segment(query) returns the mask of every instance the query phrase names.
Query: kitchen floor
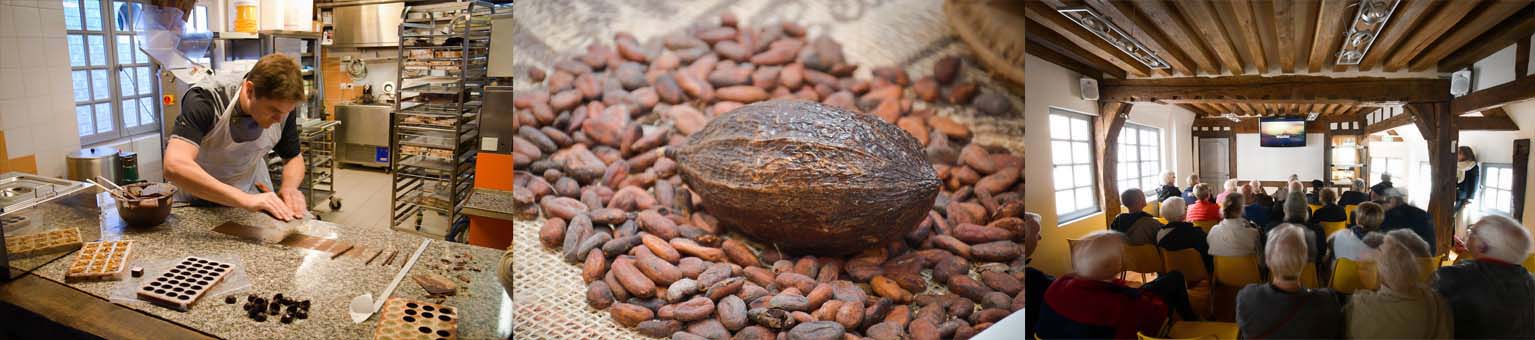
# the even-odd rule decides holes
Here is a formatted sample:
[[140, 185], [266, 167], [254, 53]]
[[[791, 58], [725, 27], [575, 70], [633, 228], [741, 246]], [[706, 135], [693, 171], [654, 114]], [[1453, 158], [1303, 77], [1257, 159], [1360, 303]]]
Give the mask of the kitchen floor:
[[[391, 175], [384, 171], [365, 168], [341, 168], [337, 170], [336, 179], [337, 197], [341, 198], [342, 208], [333, 212], [327, 203], [314, 206], [314, 213], [325, 221], [348, 226], [359, 226], [383, 230], [389, 228], [391, 215], [390, 198]], [[422, 225], [420, 232], [438, 238], [446, 234], [447, 225]]]

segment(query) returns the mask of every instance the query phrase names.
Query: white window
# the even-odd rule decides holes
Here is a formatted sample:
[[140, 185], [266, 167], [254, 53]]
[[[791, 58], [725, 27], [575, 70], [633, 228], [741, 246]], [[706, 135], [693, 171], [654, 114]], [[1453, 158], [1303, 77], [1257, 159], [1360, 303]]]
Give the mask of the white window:
[[1408, 193], [1409, 201], [1411, 204], [1421, 208], [1427, 208], [1430, 199], [1432, 188], [1431, 180], [1432, 176], [1432, 168], [1429, 162], [1420, 162], [1416, 173], [1412, 175], [1411, 187], [1415, 190]]
[[1386, 174], [1391, 176], [1394, 187], [1399, 187], [1405, 184], [1403, 180], [1410, 180], [1405, 177], [1405, 163], [1401, 158], [1387, 157], [1372, 157], [1370, 162], [1369, 185], [1373, 186], [1381, 181], [1382, 174]]
[[1514, 174], [1511, 164], [1482, 163], [1480, 167], [1483, 172], [1481, 176], [1481, 187], [1477, 194], [1478, 197], [1471, 202], [1472, 209], [1468, 212], [1473, 221], [1478, 220], [1483, 216], [1494, 213], [1509, 214], [1513, 211], [1512, 199]]
[[63, 0], [72, 78], [78, 134], [82, 144], [87, 145], [159, 130], [159, 110], [156, 81], [151, 71], [149, 58], [139, 49], [142, 42], [137, 36], [140, 26], [134, 23], [143, 4], [131, 2], [92, 0]]
[[1133, 188], [1139, 188], [1149, 197], [1156, 197], [1155, 190], [1160, 187], [1161, 181], [1162, 165], [1160, 161], [1160, 130], [1155, 128], [1136, 124], [1127, 123], [1120, 134], [1117, 145], [1118, 149], [1118, 164], [1117, 168], [1118, 188], [1121, 192]]
[[1073, 220], [1099, 211], [1094, 165], [1094, 150], [1092, 128], [1092, 116], [1053, 108], [1050, 114], [1050, 123], [1053, 175], [1058, 220], [1063, 221]]

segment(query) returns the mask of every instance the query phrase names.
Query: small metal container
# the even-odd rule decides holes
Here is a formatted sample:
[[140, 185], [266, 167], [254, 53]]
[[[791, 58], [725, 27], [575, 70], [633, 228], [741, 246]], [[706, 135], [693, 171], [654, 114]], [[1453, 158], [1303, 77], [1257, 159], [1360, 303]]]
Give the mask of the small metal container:
[[118, 156], [119, 150], [107, 147], [82, 149], [71, 153], [66, 157], [67, 178], [76, 181], [83, 181], [98, 175], [116, 182], [121, 181], [118, 172]]

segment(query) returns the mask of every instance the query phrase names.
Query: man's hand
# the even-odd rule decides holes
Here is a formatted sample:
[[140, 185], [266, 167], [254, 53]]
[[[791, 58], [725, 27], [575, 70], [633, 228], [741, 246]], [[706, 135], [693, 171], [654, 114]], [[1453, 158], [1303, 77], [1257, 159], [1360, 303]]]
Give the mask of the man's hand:
[[297, 217], [290, 207], [276, 194], [268, 192], [254, 194], [248, 194], [240, 198], [240, 207], [253, 211], [263, 211], [280, 220], [285, 221], [289, 221]]
[[280, 198], [295, 215], [295, 218], [302, 218], [307, 212], [307, 204], [305, 196], [300, 190], [294, 189], [282, 189], [279, 193]]

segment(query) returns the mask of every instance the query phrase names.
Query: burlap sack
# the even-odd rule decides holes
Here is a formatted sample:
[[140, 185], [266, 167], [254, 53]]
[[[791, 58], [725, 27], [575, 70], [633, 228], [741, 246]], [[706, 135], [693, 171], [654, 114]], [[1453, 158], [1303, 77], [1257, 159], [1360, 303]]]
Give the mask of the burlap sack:
[[[961, 80], [976, 81], [984, 91], [1008, 92], [981, 69], [966, 45], [958, 40], [946, 22], [941, 0], [863, 0], [859, 1], [769, 0], [703, 0], [683, 1], [661, 0], [589, 0], [585, 1], [525, 1], [514, 5], [516, 91], [539, 89], [543, 87], [522, 77], [531, 66], [551, 70], [555, 62], [584, 52], [587, 45], [595, 43], [611, 46], [614, 33], [627, 30], [643, 41], [681, 30], [696, 22], [717, 22], [720, 12], [736, 13], [744, 27], [792, 20], [809, 28], [809, 36], [829, 35], [841, 43], [848, 60], [861, 66], [855, 76], [868, 79], [874, 66], [899, 65], [907, 69], [913, 79], [930, 74], [933, 62], [944, 56], [960, 55], [966, 59]], [[585, 305], [585, 285], [580, 278], [580, 267], [562, 262], [557, 253], [540, 247], [537, 232], [543, 220], [516, 221], [513, 246], [514, 328], [516, 339], [638, 339], [642, 336], [613, 322], [606, 312]], [[1022, 99], [1009, 94], [1018, 115], [1007, 117], [976, 117], [974, 109], [937, 106], [938, 114], [969, 125], [974, 135], [972, 143], [1007, 148], [1016, 154], [1023, 155]], [[943, 291], [942, 285], [930, 284], [934, 292]]]

